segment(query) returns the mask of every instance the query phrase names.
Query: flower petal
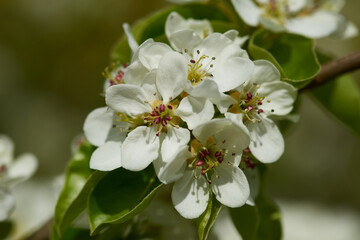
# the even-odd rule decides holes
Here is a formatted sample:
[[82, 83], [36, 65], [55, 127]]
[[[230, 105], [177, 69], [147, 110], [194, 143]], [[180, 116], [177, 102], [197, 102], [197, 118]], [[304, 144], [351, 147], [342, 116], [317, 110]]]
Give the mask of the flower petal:
[[259, 8], [250, 0], [231, 0], [232, 3], [236, 11], [245, 22], [246, 23], [251, 26], [257, 26], [259, 23], [259, 19], [261, 12]]
[[169, 126], [168, 127], [167, 132], [165, 137], [161, 143], [161, 153], [163, 161], [167, 163], [171, 161], [178, 152], [178, 149], [184, 147], [182, 146], [187, 145], [190, 140], [190, 133], [188, 129], [182, 128], [177, 128]]
[[124, 75], [123, 79], [125, 83], [130, 84], [137, 85], [141, 85], [145, 76], [149, 71], [148, 69], [144, 67], [140, 61], [135, 61], [129, 65], [126, 69], [125, 75]]
[[211, 178], [211, 186], [217, 200], [226, 206], [236, 208], [234, 207], [239, 207], [245, 204], [248, 199], [250, 194], [250, 190], [248, 182], [244, 173], [237, 167], [232, 165], [230, 166], [226, 164], [220, 164], [216, 169], [216, 174], [213, 174]]
[[90, 162], [90, 168], [102, 171], [110, 171], [115, 169], [121, 167], [121, 143], [119, 142], [114, 142], [110, 141], [101, 146], [94, 151], [91, 157]]
[[11, 213], [14, 209], [15, 205], [15, 200], [14, 198], [8, 189], [5, 188], [0, 186], [0, 222], [8, 219]]
[[156, 136], [156, 129], [152, 127], [140, 126], [129, 133], [122, 145], [121, 158], [123, 168], [133, 171], [140, 171], [144, 169], [153, 161], [158, 158], [159, 154], [160, 142], [159, 137]]
[[38, 163], [37, 159], [33, 154], [29, 153], [25, 153], [16, 158], [18, 159], [16, 159], [9, 167], [8, 165], [8, 179], [7, 183], [9, 186], [13, 186], [18, 183], [26, 180], [32, 176], [36, 170], [38, 165]]
[[[219, 57], [224, 48], [233, 43], [232, 42], [228, 37], [227, 38], [224, 34], [216, 33], [212, 33], [207, 37], [194, 49], [193, 56], [197, 56], [198, 55], [197, 51], [201, 52], [200, 53], [200, 57], [202, 55], [206, 55], [210, 57], [210, 59], [213, 57]], [[214, 66], [216, 62], [217, 61], [214, 61]]]
[[227, 112], [228, 109], [231, 104], [235, 104], [237, 102], [231, 96], [221, 93], [220, 97], [216, 98], [212, 98], [210, 99], [213, 104], [215, 104], [220, 112], [223, 113]]
[[128, 23], [124, 23], [123, 26], [124, 31], [128, 39], [128, 42], [129, 46], [133, 53], [137, 50], [139, 46], [137, 42], [135, 40], [131, 32], [130, 27]]
[[206, 79], [202, 81], [198, 84], [199, 85], [193, 86], [191, 85], [190, 81], [186, 81], [185, 86], [185, 91], [190, 95], [195, 97], [210, 98], [217, 98], [221, 96], [218, 86], [216, 82], [212, 80], [208, 80]]
[[218, 64], [214, 72], [214, 80], [218, 84], [220, 92], [225, 92], [234, 89], [248, 80], [253, 72], [254, 66], [253, 62], [251, 60], [244, 58], [237, 57], [235, 58], [231, 58], [221, 64], [220, 67]]
[[153, 42], [155, 43], [150, 43], [144, 46], [140, 49], [139, 48], [139, 53], [138, 55], [139, 59], [145, 68], [146, 68], [150, 71], [154, 69], [158, 68], [160, 60], [162, 59], [164, 55], [170, 52], [172, 52], [172, 49], [166, 44], [158, 42]]
[[221, 131], [218, 132], [213, 135], [217, 142], [217, 144], [220, 148], [227, 149], [230, 153], [241, 154], [242, 150], [249, 146], [250, 142], [249, 133], [247, 129], [242, 122], [242, 114], [225, 113], [226, 119], [231, 120], [232, 124], [226, 127]]
[[[297, 89], [288, 83], [279, 81], [263, 83], [257, 92], [260, 96], [266, 96], [265, 101], [263, 101], [263, 105], [261, 107], [267, 115], [278, 115], [283, 116], [289, 114], [293, 108], [294, 103], [297, 95]], [[270, 99], [270, 102], [266, 101]], [[274, 110], [272, 113], [272, 109]]]
[[182, 29], [184, 30], [177, 31], [171, 34], [168, 38], [171, 45], [174, 49], [181, 52], [182, 50], [186, 49], [191, 52], [201, 41], [202, 40], [200, 36], [195, 33], [194, 31], [187, 29]]
[[222, 118], [223, 119], [216, 119], [210, 120], [210, 121], [199, 125], [193, 129], [193, 134], [200, 142], [205, 143], [209, 137], [214, 135], [222, 131], [226, 128], [232, 125], [232, 121], [230, 119], [226, 119]]
[[270, 163], [275, 161], [280, 158], [284, 151], [284, 140], [281, 133], [275, 123], [271, 120], [265, 117], [261, 117], [261, 122], [252, 123], [251, 121], [247, 121], [245, 124], [249, 130], [250, 134], [251, 141], [249, 147], [253, 155], [259, 160], [264, 163]]
[[187, 145], [183, 145], [183, 146], [175, 148], [176, 152], [173, 152], [171, 157], [167, 156], [167, 160], [163, 158], [162, 153], [159, 158], [153, 161], [154, 168], [157, 175], [160, 181], [166, 184], [173, 182], [179, 179], [184, 173], [187, 164], [186, 160], [191, 156], [190, 152], [188, 151], [188, 147]]
[[141, 87], [135, 85], [121, 84], [108, 88], [106, 92], [106, 101], [107, 105], [115, 111], [118, 112], [124, 113], [129, 115], [134, 116], [147, 112], [151, 111], [151, 107], [145, 102], [149, 100], [146, 97], [147, 95]]
[[281, 77], [280, 73], [276, 67], [270, 62], [266, 60], [257, 60], [253, 62], [255, 65], [254, 70], [248, 82], [247, 83], [248, 87], [252, 85], [253, 83], [260, 84], [260, 85], [266, 82], [269, 82], [280, 81], [280, 77]]
[[157, 69], [156, 84], [158, 90], [163, 98], [163, 101], [166, 102], [176, 97], [184, 90], [185, 84], [187, 80], [187, 76], [188, 72], [185, 58], [181, 54], [174, 52], [169, 52], [160, 60], [158, 71]]
[[213, 105], [209, 99], [203, 98], [195, 98], [191, 96], [188, 96], [181, 100], [180, 104], [176, 110], [175, 114], [182, 118], [187, 123], [188, 127], [190, 130], [194, 128], [196, 126], [203, 123], [208, 121], [211, 120], [215, 113]]
[[191, 170], [187, 170], [184, 174], [182, 178], [175, 182], [172, 192], [172, 201], [176, 210], [185, 218], [189, 219], [193, 219], [199, 217], [205, 210], [207, 206], [209, 199], [209, 188], [207, 183], [204, 177], [203, 178], [199, 172], [197, 179], [194, 178], [194, 172]]
[[314, 14], [302, 17], [293, 18], [289, 20], [285, 23], [285, 27], [289, 32], [298, 34], [303, 35], [310, 38], [320, 38], [325, 37], [336, 31], [338, 24], [338, 19], [337, 15], [338, 14], [320, 10], [314, 13]]
[[[114, 112], [108, 109], [108, 107], [101, 107], [103, 108], [98, 108], [89, 113], [85, 120], [83, 129], [85, 135], [88, 140], [92, 145], [99, 146], [103, 144], [108, 140], [119, 141], [123, 141], [126, 136], [126, 132], [121, 132], [120, 128], [124, 129], [128, 129], [128, 124], [123, 122], [116, 121], [115, 118]], [[117, 127], [112, 127], [116, 124]]]

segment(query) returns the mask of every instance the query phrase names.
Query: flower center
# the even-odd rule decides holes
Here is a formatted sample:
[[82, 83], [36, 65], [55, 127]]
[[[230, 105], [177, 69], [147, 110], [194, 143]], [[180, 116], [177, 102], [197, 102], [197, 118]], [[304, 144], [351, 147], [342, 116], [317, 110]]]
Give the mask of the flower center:
[[289, 7], [288, 0], [269, 0], [268, 4], [262, 5], [264, 10], [263, 15], [265, 17], [269, 18], [273, 18], [277, 20], [280, 24], [284, 24], [286, 19], [289, 18], [290, 12]]
[[[213, 57], [210, 60], [208, 55], [200, 55], [200, 51], [198, 49], [197, 52], [197, 58], [195, 59], [190, 59], [190, 63], [188, 65], [188, 79], [194, 87], [195, 86], [197, 85], [206, 78], [213, 77], [213, 75], [211, 74], [213, 66], [213, 61], [217, 58]], [[187, 52], [187, 50], [184, 51]]]
[[170, 104], [165, 105], [161, 101], [160, 103], [156, 103], [154, 107], [153, 108], [153, 112], [144, 114], [143, 121], [149, 126], [154, 126], [158, 129], [156, 135], [159, 136], [160, 132], [166, 130], [166, 126], [169, 124], [175, 127], [180, 127], [177, 125], [178, 121], [178, 117], [174, 115], [173, 108], [175, 107]]
[[188, 167], [193, 168], [197, 168], [201, 169], [201, 174], [203, 175], [207, 174], [210, 170], [215, 170], [214, 168], [218, 166], [223, 162], [224, 158], [224, 150], [219, 148], [216, 144], [213, 138], [210, 137], [208, 140], [206, 145], [201, 144], [198, 140], [194, 139], [191, 143], [191, 151], [194, 157], [193, 157], [188, 160], [189, 162]]
[[[232, 98], [236, 100], [237, 104], [233, 104], [228, 110], [228, 112], [235, 113], [243, 113], [244, 115], [244, 121], [249, 120], [254, 123], [258, 122], [262, 122], [258, 116], [259, 115], [265, 111], [261, 108], [265, 99], [265, 96], [261, 96], [256, 92], [259, 87], [260, 89], [260, 85], [254, 83], [252, 87], [247, 91], [240, 92], [236, 91], [231, 92], [230, 95]], [[270, 104], [270, 99], [267, 99], [266, 102]], [[275, 111], [272, 108], [271, 112]]]
[[116, 68], [114, 66], [108, 67], [107, 67], [103, 73], [103, 76], [110, 81], [110, 86], [111, 86], [119, 84], [124, 83], [123, 76], [124, 78], [126, 67], [127, 69], [128, 64], [125, 64], [121, 66]]

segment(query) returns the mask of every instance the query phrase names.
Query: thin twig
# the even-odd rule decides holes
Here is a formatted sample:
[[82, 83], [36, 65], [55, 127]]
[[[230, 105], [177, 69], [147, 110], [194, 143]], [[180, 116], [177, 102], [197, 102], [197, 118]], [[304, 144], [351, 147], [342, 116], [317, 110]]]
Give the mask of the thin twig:
[[355, 52], [349, 55], [329, 62], [323, 65], [322, 66], [320, 71], [318, 75], [314, 78], [312, 82], [300, 91], [311, 89], [315, 87], [323, 84], [345, 73], [347, 73], [357, 69], [360, 69], [360, 51]]

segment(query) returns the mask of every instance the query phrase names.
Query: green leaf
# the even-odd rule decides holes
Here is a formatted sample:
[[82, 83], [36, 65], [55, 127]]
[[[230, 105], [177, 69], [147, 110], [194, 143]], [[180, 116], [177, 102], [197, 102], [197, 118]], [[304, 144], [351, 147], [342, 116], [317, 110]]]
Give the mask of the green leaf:
[[8, 235], [9, 235], [13, 228], [13, 223], [9, 221], [3, 221], [1, 222], [0, 223], [0, 239], [6, 239]]
[[358, 135], [360, 135], [360, 91], [359, 87], [356, 82], [351, 75], [344, 75], [336, 79], [328, 82], [310, 91], [313, 97], [326, 109], [331, 113], [339, 120], [348, 127], [354, 132]]
[[260, 181], [259, 194], [255, 198], [255, 206], [244, 205], [240, 208], [230, 209], [230, 213], [234, 223], [237, 229], [243, 238], [245, 240], [277, 240], [281, 239], [282, 234], [281, 223], [281, 215], [279, 209], [275, 203], [267, 196], [266, 192], [265, 183], [267, 167], [263, 164], [259, 163], [256, 170], [259, 171]]
[[132, 218], [145, 209], [155, 195], [158, 188], [163, 185], [158, 180], [152, 166], [149, 166], [148, 168], [140, 172], [136, 172], [128, 171], [122, 168], [116, 169], [105, 176], [98, 184], [90, 195], [88, 205], [88, 212], [92, 235], [96, 234], [103, 229], [111, 224], [118, 224], [126, 221]]
[[74, 155], [69, 164], [66, 173], [66, 177], [64, 187], [60, 195], [55, 208], [55, 213], [54, 220], [58, 235], [61, 237], [64, 232], [71, 224], [86, 208], [87, 199], [90, 193], [99, 180], [106, 174], [106, 172], [94, 171], [89, 168], [89, 160], [95, 148], [87, 142], [85, 142]]
[[314, 44], [313, 40], [295, 34], [283, 33], [274, 33], [261, 29], [252, 35], [249, 43], [248, 50], [252, 58], [257, 59], [265, 59], [273, 63], [279, 70], [282, 75], [283, 80], [298, 88], [302, 88], [310, 82], [317, 74], [320, 70], [320, 65], [314, 50]]
[[[165, 23], [168, 16], [171, 12], [176, 11], [185, 18], [203, 19], [205, 18], [211, 20], [227, 22], [229, 21], [226, 15], [218, 9], [216, 5], [209, 3], [210, 4], [192, 3], [194, 4], [180, 5], [174, 5], [154, 13], [137, 21], [131, 28], [131, 31], [135, 39], [139, 44], [150, 38], [153, 38], [157, 41], [166, 41], [165, 32]], [[129, 62], [131, 58], [131, 51], [128, 45], [126, 36], [122, 36], [118, 43], [115, 46], [111, 54], [111, 60], [115, 62], [119, 62], [124, 64]]]
[[199, 240], [206, 240], [211, 229], [220, 211], [222, 206], [220, 202], [218, 202], [211, 192], [210, 190], [210, 193], [209, 200], [207, 208], [203, 214], [198, 218], [198, 232]]

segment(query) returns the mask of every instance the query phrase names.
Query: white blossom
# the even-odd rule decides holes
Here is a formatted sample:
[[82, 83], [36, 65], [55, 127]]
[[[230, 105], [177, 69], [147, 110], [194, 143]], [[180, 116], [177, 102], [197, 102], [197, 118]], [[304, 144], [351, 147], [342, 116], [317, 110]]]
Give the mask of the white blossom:
[[237, 12], [240, 16], [248, 25], [253, 26], [261, 25], [270, 30], [275, 32], [286, 31], [292, 33], [299, 34], [310, 38], [337, 37], [347, 38], [357, 35], [357, 29], [353, 23], [347, 21], [339, 12], [344, 4], [344, 0], [260, 0], [231, 0]]
[[[172, 162], [168, 163], [167, 170], [171, 172], [178, 172], [179, 161], [187, 165], [183, 174], [174, 184], [172, 192], [172, 200], [176, 209], [183, 217], [192, 219], [200, 216], [205, 210], [208, 204], [210, 191], [214, 193], [216, 199], [224, 205], [231, 207], [239, 207], [246, 203], [249, 196], [249, 186], [246, 177], [239, 167], [242, 151], [249, 143], [249, 138], [247, 130], [244, 126], [242, 128], [236, 127], [232, 121], [227, 119], [215, 119], [198, 126], [192, 131], [195, 138], [190, 142], [191, 154], [190, 158], [177, 158]], [[159, 178], [163, 181], [167, 182], [166, 178]], [[184, 154], [179, 150], [180, 155]]]
[[9, 216], [13, 210], [15, 206], [15, 200], [10, 191], [10, 188], [14, 187], [17, 184], [26, 180], [32, 176], [37, 168], [37, 160], [34, 155], [29, 153], [25, 153], [21, 155], [15, 159], [13, 155], [14, 147], [13, 143], [10, 138], [5, 135], [0, 134], [0, 221], [6, 220]]
[[284, 141], [282, 135], [277, 126], [271, 118], [273, 116], [284, 116], [290, 113], [293, 108], [293, 104], [296, 98], [297, 90], [291, 85], [280, 80], [280, 74], [276, 67], [266, 60], [258, 60], [254, 62], [255, 64], [255, 70], [250, 79], [244, 84], [233, 90], [230, 94], [236, 102], [229, 108], [227, 113], [225, 113], [225, 117], [236, 123], [244, 123], [249, 130], [251, 142], [249, 147], [253, 155], [259, 160], [265, 163], [269, 163], [278, 160], [284, 151]]

